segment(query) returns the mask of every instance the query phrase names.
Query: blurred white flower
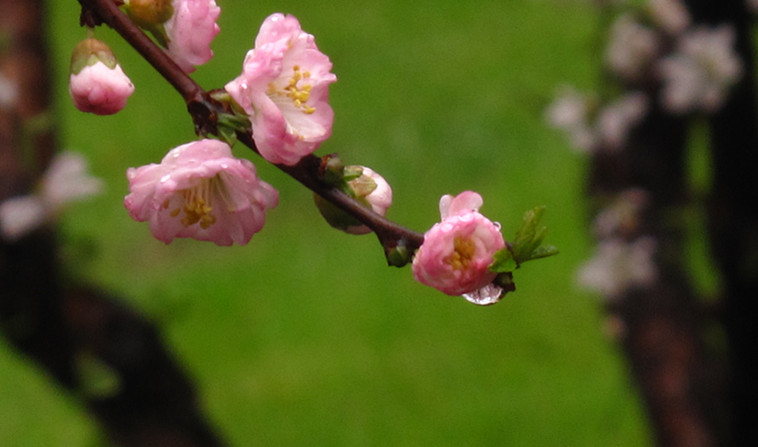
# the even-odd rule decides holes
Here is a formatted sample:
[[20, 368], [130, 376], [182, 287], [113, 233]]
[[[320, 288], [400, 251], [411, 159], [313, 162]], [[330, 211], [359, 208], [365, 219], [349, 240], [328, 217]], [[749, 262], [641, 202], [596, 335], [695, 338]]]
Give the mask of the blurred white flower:
[[596, 237], [600, 239], [610, 238], [616, 236], [633, 233], [639, 229], [639, 220], [641, 212], [647, 207], [649, 200], [649, 196], [648, 192], [641, 188], [630, 188], [621, 192], [615, 200], [607, 207], [602, 210], [595, 218], [593, 224], [593, 232]]
[[648, 287], [656, 281], [658, 274], [653, 258], [656, 250], [656, 244], [655, 239], [646, 235], [631, 242], [626, 242], [618, 238], [612, 238], [600, 242], [593, 257], [581, 266], [577, 274], [577, 282], [582, 287], [602, 294], [611, 299], [617, 298], [624, 292], [632, 288], [641, 288]]
[[655, 31], [637, 22], [631, 14], [623, 14], [618, 17], [611, 27], [609, 43], [605, 53], [605, 60], [611, 71], [626, 80], [636, 80], [643, 76], [659, 51], [658, 37]]
[[72, 152], [62, 152], [54, 158], [41, 180], [37, 191], [28, 195], [9, 198], [0, 204], [0, 234], [5, 240], [12, 241], [18, 239], [36, 228], [56, 218], [68, 204], [100, 193], [104, 187], [101, 179], [89, 175], [86, 161], [82, 155]]
[[18, 92], [16, 84], [11, 80], [6, 77], [0, 72], [0, 110], [10, 108], [15, 102], [18, 96]]
[[553, 127], [564, 131], [569, 139], [572, 147], [580, 152], [587, 153], [599, 150], [617, 150], [622, 148], [626, 142], [629, 131], [641, 121], [647, 111], [648, 103], [646, 95], [640, 92], [633, 92], [625, 95], [599, 110], [596, 101], [587, 95], [582, 95], [572, 88], [568, 87], [563, 87], [555, 101], [548, 106], [545, 115], [546, 122]]
[[669, 34], [674, 35], [681, 33], [690, 25], [690, 17], [685, 5], [679, 0], [649, 0], [648, 9], [653, 20], [659, 27]]
[[617, 150], [623, 147], [626, 142], [629, 131], [640, 122], [647, 112], [648, 104], [648, 100], [646, 95], [640, 92], [632, 92], [624, 96], [610, 104], [601, 110], [596, 123], [595, 128], [597, 135], [597, 139], [602, 143], [603, 147], [609, 150]]
[[573, 88], [569, 86], [565, 86], [560, 89], [556, 98], [547, 108], [545, 114], [545, 118], [549, 125], [565, 132], [569, 138], [571, 146], [578, 151], [583, 152], [589, 152], [595, 147], [595, 136], [589, 124], [589, 117], [591, 108], [591, 101], [589, 97], [578, 92]]
[[663, 81], [662, 100], [664, 107], [671, 112], [680, 113], [694, 111], [714, 112], [723, 104], [729, 90], [742, 76], [742, 64], [737, 53], [733, 49], [735, 35], [732, 27], [724, 25], [713, 29], [697, 28], [682, 35], [678, 43], [676, 52], [659, 61], [659, 73]]

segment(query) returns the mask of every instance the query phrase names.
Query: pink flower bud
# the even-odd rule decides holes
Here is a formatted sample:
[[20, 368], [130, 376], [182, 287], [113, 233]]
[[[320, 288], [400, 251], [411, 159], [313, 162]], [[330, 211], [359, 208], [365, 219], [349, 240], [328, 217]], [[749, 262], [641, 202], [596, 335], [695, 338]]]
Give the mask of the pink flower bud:
[[272, 163], [290, 165], [296, 164], [302, 157], [315, 151], [320, 144], [330, 137], [333, 121], [333, 111], [328, 102], [328, 85], [336, 81], [336, 76], [330, 72], [332, 65], [328, 57], [318, 50], [313, 36], [303, 31], [295, 17], [278, 13], [270, 16], [263, 23], [255, 42], [255, 48], [248, 52], [243, 64], [243, 73], [224, 87], [235, 101], [242, 106], [251, 119], [254, 140], [259, 151], [264, 158]]
[[110, 49], [103, 42], [90, 38], [82, 41], [78, 44], [73, 53], [71, 63], [71, 73], [69, 83], [69, 92], [74, 104], [79, 110], [100, 115], [108, 115], [116, 113], [125, 107], [128, 98], [134, 91], [134, 86], [118, 64]]
[[414, 256], [412, 268], [415, 279], [424, 284], [435, 288], [449, 295], [460, 295], [475, 294], [492, 283], [497, 274], [489, 270], [494, 254], [505, 247], [505, 242], [500, 232], [499, 226], [477, 212], [483, 202], [481, 196], [475, 192], [467, 191], [455, 197], [447, 195], [440, 200], [440, 209], [442, 220], [425, 233], [423, 243]]
[[247, 160], [233, 158], [229, 145], [220, 141], [206, 139], [182, 145], [170, 151], [158, 165], [154, 164], [128, 169], [127, 174], [130, 185], [130, 193], [125, 198], [124, 203], [131, 217], [138, 221], [149, 221], [151, 231], [156, 238], [168, 244], [176, 237], [186, 237], [202, 240], [212, 241], [218, 245], [247, 244], [254, 234], [261, 230], [265, 222], [265, 211], [278, 205], [278, 193], [274, 188], [257, 177], [254, 165]]
[[[392, 190], [388, 182], [377, 173], [369, 168], [361, 166], [349, 166], [344, 169], [345, 172], [360, 172], [360, 176], [348, 181], [347, 184], [352, 191], [351, 194], [361, 205], [384, 217], [392, 202]], [[371, 229], [349, 214], [323, 199], [319, 195], [314, 194], [315, 202], [321, 214], [332, 227], [350, 234], [358, 235], [372, 233]]]
[[187, 73], [195, 72], [195, 67], [203, 64], [209, 61], [213, 55], [210, 45], [220, 29], [216, 22], [220, 14], [221, 9], [216, 4], [214, 0], [173, 0], [172, 4], [174, 13], [164, 25], [167, 41], [167, 54]]

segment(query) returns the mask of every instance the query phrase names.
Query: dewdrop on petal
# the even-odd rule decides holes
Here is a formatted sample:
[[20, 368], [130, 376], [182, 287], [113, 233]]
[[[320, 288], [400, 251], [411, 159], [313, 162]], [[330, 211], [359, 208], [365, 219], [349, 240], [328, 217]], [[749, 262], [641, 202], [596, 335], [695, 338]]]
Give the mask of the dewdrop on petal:
[[109, 47], [103, 42], [93, 38], [88, 38], [81, 41], [75, 48], [72, 55], [69, 84], [69, 92], [75, 106], [81, 111], [101, 115], [110, 115], [118, 112], [125, 107], [128, 98], [134, 91], [134, 86], [128, 77], [123, 71]]
[[412, 268], [415, 279], [424, 284], [435, 288], [449, 295], [461, 295], [472, 303], [483, 305], [492, 304], [498, 300], [502, 291], [499, 287], [493, 284], [497, 274], [489, 269], [494, 259], [494, 254], [505, 247], [505, 242], [500, 232], [499, 226], [477, 212], [483, 201], [480, 195], [471, 191], [466, 191], [454, 197], [449, 195], [443, 196], [440, 201], [440, 211], [442, 220], [425, 233], [423, 243], [414, 256]]

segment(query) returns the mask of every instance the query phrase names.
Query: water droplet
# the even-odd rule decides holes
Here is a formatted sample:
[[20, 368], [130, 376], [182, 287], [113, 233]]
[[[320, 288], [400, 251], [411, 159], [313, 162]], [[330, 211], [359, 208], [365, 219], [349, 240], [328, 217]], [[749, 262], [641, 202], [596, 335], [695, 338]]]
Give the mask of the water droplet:
[[170, 180], [171, 178], [171, 174], [165, 174], [160, 180], [161, 183], [164, 183]]
[[494, 304], [500, 301], [503, 295], [503, 289], [491, 283], [476, 291], [462, 295], [466, 300], [474, 304], [485, 306]]

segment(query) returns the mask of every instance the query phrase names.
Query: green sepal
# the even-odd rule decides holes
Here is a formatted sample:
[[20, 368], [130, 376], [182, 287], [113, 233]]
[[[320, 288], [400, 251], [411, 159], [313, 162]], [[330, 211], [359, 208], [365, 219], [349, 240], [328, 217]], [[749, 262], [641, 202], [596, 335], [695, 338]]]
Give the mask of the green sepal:
[[248, 116], [242, 107], [224, 90], [215, 90], [210, 93], [211, 98], [224, 105], [224, 111], [216, 113], [216, 125], [217, 137], [231, 146], [235, 144], [237, 140], [237, 132], [247, 134], [251, 133], [251, 124]]
[[552, 256], [559, 253], [557, 248], [551, 245], [541, 245], [547, 234], [547, 227], [538, 225], [545, 211], [544, 205], [525, 212], [521, 226], [517, 231], [515, 236], [512, 242], [507, 243], [505, 248], [495, 253], [493, 262], [488, 269], [499, 273], [510, 272], [520, 267], [522, 263], [532, 260]]
[[75, 75], [80, 73], [85, 67], [94, 65], [99, 62], [101, 62], [111, 69], [115, 69], [118, 64], [117, 60], [110, 48], [103, 42], [94, 38], [86, 38], [78, 43], [73, 50], [70, 65], [70, 72]]
[[385, 246], [385, 253], [388, 265], [398, 267], [402, 267], [409, 263], [412, 258], [411, 254], [406, 245], [404, 240], [401, 240], [395, 247], [387, 248]]

